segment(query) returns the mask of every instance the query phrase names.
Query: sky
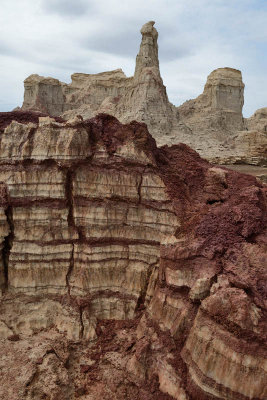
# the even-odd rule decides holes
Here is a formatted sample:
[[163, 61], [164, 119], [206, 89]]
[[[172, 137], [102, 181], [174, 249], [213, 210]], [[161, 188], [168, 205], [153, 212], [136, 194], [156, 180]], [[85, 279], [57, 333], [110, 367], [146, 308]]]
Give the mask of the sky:
[[151, 20], [156, 22], [155, 27], [159, 33], [159, 57], [161, 73], [170, 101], [177, 106], [190, 99], [198, 96], [203, 90], [208, 74], [217, 68], [228, 67], [241, 69], [245, 86], [245, 102], [243, 112], [245, 117], [252, 115], [256, 109], [267, 106], [267, 0], [1, 0], [0, 19], [0, 111], [9, 111], [23, 103], [23, 80], [33, 72], [43, 76], [51, 76], [69, 84], [73, 72], [96, 73], [121, 68], [127, 76], [133, 76], [135, 65], [135, 58], [138, 52], [141, 39], [140, 29], [143, 24]]

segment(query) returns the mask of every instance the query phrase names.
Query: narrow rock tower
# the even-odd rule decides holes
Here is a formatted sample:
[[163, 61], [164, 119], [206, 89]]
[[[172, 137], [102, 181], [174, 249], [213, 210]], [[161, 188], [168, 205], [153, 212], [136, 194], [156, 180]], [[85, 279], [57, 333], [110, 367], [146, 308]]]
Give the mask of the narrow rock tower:
[[142, 70], [147, 67], [154, 67], [157, 71], [160, 76], [159, 68], [158, 51], [158, 46], [157, 42], [158, 34], [157, 30], [154, 27], [155, 21], [150, 21], [143, 25], [140, 31], [142, 35], [142, 39], [139, 52], [136, 58], [136, 64], [134, 78], [138, 78]]

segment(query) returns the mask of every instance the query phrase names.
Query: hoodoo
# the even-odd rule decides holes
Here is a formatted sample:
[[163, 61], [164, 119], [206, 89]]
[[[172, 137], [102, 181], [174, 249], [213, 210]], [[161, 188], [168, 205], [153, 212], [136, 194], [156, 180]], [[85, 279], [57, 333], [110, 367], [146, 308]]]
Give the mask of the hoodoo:
[[142, 40], [140, 45], [140, 49], [139, 53], [136, 58], [136, 64], [134, 76], [136, 80], [146, 67], [153, 68], [154, 66], [154, 71], [160, 75], [159, 69], [158, 50], [158, 46], [157, 42], [158, 34], [157, 30], [154, 27], [155, 21], [151, 21], [142, 26], [141, 32], [142, 36]]
[[201, 156], [210, 161], [221, 164], [248, 164], [266, 167], [267, 149], [266, 119], [260, 117], [263, 109], [257, 111], [254, 117], [247, 119], [243, 118], [242, 111], [244, 100], [244, 85], [240, 71], [232, 68], [219, 68], [209, 74], [203, 93], [200, 96], [177, 107], [170, 103], [160, 74], [157, 43], [158, 33], [154, 25], [154, 21], [150, 21], [141, 28], [142, 39], [139, 52], [136, 58], [135, 76], [127, 78], [121, 69], [95, 74], [74, 73], [70, 84], [66, 84], [52, 78], [46, 78], [33, 74], [24, 81], [25, 91], [22, 109], [42, 112], [54, 116], [61, 116], [66, 119], [80, 115], [84, 118], [90, 118], [100, 113], [107, 113], [117, 117], [122, 123], [128, 123], [134, 120], [146, 123], [150, 132], [155, 139], [158, 145], [184, 143], [196, 150]]

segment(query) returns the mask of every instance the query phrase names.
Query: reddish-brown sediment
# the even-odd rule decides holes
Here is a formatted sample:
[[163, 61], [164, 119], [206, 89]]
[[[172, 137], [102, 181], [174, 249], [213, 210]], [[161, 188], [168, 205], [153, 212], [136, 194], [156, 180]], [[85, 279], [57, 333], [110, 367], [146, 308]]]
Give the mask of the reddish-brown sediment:
[[[24, 111], [13, 111], [9, 112], [0, 112], [0, 132], [3, 132], [6, 126], [8, 126], [12, 121], [16, 121], [23, 124], [32, 123], [37, 124], [39, 120], [39, 117], [44, 117], [48, 115], [43, 113], [38, 112]], [[60, 117], [55, 117], [54, 119], [58, 122], [64, 122], [64, 119]]]
[[[266, 187], [253, 177], [209, 164], [185, 144], [158, 148], [144, 125], [136, 122], [123, 125], [113, 117], [103, 114], [86, 121], [79, 120], [66, 122], [38, 119], [41, 115], [15, 112], [0, 114], [1, 145], [0, 186], [2, 261], [0, 280], [3, 293], [0, 302], [0, 354], [8, 360], [0, 369], [3, 382], [15, 377], [14, 388], [2, 386], [0, 393], [3, 398], [33, 399], [35, 395], [66, 399], [155, 399], [162, 400], [261, 399], [265, 399], [266, 315], [267, 304], [266, 275]], [[23, 124], [31, 122], [35, 125], [31, 131], [26, 125], [9, 124], [11, 119]], [[25, 375], [21, 379], [16, 371], [25, 365]]]

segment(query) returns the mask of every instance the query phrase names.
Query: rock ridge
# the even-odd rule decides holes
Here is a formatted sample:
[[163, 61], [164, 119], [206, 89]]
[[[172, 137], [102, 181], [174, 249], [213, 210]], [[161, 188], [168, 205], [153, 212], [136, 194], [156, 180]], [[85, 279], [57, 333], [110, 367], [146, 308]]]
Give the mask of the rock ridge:
[[99, 113], [107, 113], [113, 115], [123, 123], [128, 123], [133, 120], [146, 123], [150, 132], [160, 146], [166, 144], [170, 145], [182, 142], [193, 148], [209, 161], [218, 164], [244, 164], [266, 166], [267, 153], [266, 114], [266, 109], [257, 110], [251, 118], [245, 119], [242, 114], [242, 110], [244, 102], [244, 85], [241, 72], [236, 69], [227, 67], [214, 70], [208, 77], [202, 94], [195, 99], [187, 101], [183, 104], [177, 107], [170, 103], [160, 74], [157, 43], [158, 33], [154, 25], [155, 21], [148, 21], [141, 29], [142, 38], [133, 77], [126, 77], [121, 69], [94, 74], [74, 73], [70, 84], [63, 83], [53, 78], [47, 78], [36, 75], [32, 75], [24, 81], [25, 89], [22, 110], [30, 110], [42, 112], [54, 116], [61, 116], [65, 119], [73, 118], [77, 115], [81, 115], [85, 119], [93, 117]]

